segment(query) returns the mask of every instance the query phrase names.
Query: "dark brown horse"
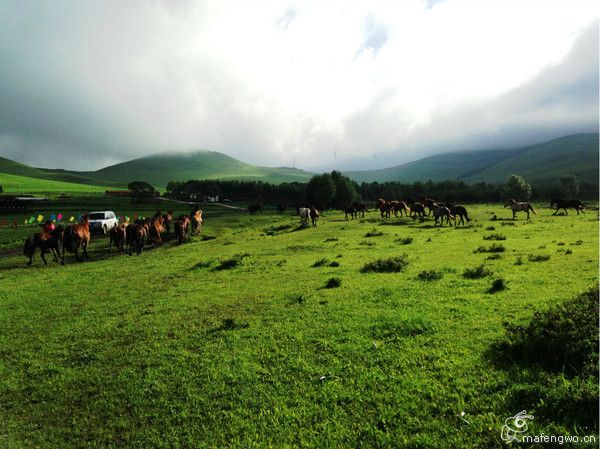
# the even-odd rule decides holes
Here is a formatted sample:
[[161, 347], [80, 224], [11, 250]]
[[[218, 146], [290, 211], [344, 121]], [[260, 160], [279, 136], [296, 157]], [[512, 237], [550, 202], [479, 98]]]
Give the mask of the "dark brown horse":
[[313, 206], [312, 206], [309, 208], [310, 212], [309, 212], [312, 224], [312, 226], [316, 227], [317, 225], [317, 220], [319, 217], [320, 216], [318, 210]]
[[127, 223], [120, 223], [120, 224], [112, 228], [110, 232], [109, 249], [113, 248], [112, 247], [113, 243], [118, 250], [123, 251], [124, 249], [124, 245], [126, 237], [126, 233]]
[[169, 238], [170, 230], [171, 232], [171, 227], [174, 222], [173, 211], [171, 210], [170, 209], [167, 213], [162, 216], [163, 220], [163, 226], [165, 230], [167, 240]]
[[[77, 261], [85, 261], [88, 257], [87, 250], [90, 240], [90, 236], [89, 223], [87, 215], [84, 215], [81, 223], [69, 225], [65, 229], [63, 235], [63, 249], [62, 253], [61, 264], [64, 265], [65, 250], [66, 251], [74, 253]], [[82, 259], [80, 259], [78, 253], [80, 246], [82, 249]]]
[[31, 265], [33, 257], [37, 248], [39, 247], [42, 260], [46, 266], [47, 264], [45, 257], [46, 252], [51, 252], [53, 259], [57, 262], [59, 262], [60, 254], [60, 243], [62, 239], [63, 231], [63, 226], [58, 226], [50, 231], [43, 230], [43, 231], [35, 234], [27, 239], [25, 242], [23, 251], [25, 256], [30, 258], [26, 265]]
[[556, 208], [556, 212], [552, 215], [557, 215], [559, 209], [563, 209], [568, 216], [567, 208], [572, 208], [576, 210], [578, 215], [581, 213], [585, 213], [583, 209], [584, 209], [584, 205], [581, 201], [574, 199], [575, 200], [552, 199], [550, 206], [552, 208]]
[[190, 226], [190, 222], [189, 218], [185, 215], [180, 215], [175, 225], [175, 234], [178, 240], [179, 245], [180, 244], [187, 239], [187, 233]]
[[468, 223], [469, 222], [470, 222], [467, 211], [465, 207], [461, 205], [457, 205], [449, 207], [451, 215], [453, 216], [456, 225], [456, 217], [458, 216], [460, 217], [459, 224], [463, 224], [464, 226], [464, 219], [466, 219]]
[[355, 210], [356, 217], [358, 217], [359, 212], [360, 213], [362, 218], [366, 217], [365, 216], [365, 212], [369, 212], [365, 203], [361, 203], [355, 202], [354, 201], [353, 206]]
[[435, 225], [439, 224], [438, 223], [438, 219], [439, 221], [440, 226], [443, 226], [444, 220], [446, 220], [447, 224], [452, 225], [451, 220], [450, 222], [451, 214], [450, 209], [446, 207], [440, 206], [439, 206], [435, 208], [433, 212], [435, 220]]
[[417, 218], [417, 214], [420, 218], [422, 222], [423, 221], [425, 216], [425, 206], [421, 203], [417, 202], [412, 204], [410, 208], [411, 212], [410, 216], [414, 219], [413, 220]]
[[263, 212], [263, 206], [260, 204], [256, 204], [248, 207], [248, 210], [251, 215], [253, 215], [257, 213], [258, 212]]
[[126, 230], [126, 240], [127, 252], [131, 257], [132, 253], [132, 249], [134, 249], [137, 255], [140, 255], [143, 250], [145, 241], [147, 234], [147, 224], [141, 220], [137, 220], [136, 222], [131, 224], [127, 225]]
[[345, 220], [348, 220], [348, 216], [352, 217], [350, 218], [352, 219], [356, 218], [357, 214], [356, 210], [354, 206], [350, 206], [352, 207], [346, 207], [344, 208], [345, 216]]

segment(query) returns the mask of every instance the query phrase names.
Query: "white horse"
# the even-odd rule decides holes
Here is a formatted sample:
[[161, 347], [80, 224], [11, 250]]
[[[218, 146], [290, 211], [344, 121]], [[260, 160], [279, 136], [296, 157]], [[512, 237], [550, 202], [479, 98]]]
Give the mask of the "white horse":
[[301, 208], [299, 209], [299, 213], [301, 220], [301, 225], [304, 226], [308, 226], [308, 224], [310, 216], [310, 209], [308, 208]]
[[530, 210], [537, 215], [532, 205], [528, 203], [522, 202], [517, 202], [513, 199], [509, 199], [504, 206], [505, 208], [509, 207], [512, 211], [513, 215], [512, 219], [516, 219], [516, 212], [522, 211], [527, 213], [527, 217], [529, 220], [530, 216], [529, 212]]

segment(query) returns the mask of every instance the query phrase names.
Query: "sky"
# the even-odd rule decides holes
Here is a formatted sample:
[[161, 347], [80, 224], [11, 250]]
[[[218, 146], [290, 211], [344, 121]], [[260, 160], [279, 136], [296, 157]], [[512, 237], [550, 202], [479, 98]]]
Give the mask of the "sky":
[[157, 152], [207, 150], [219, 151], [248, 163], [271, 166], [293, 166], [310, 170], [383, 168], [445, 151], [516, 147], [579, 132], [599, 132], [599, 8], [596, 1], [572, 0], [559, 1], [507, 0], [300, 1], [156, 0], [44, 1], [3, 0], [0, 4], [0, 155], [38, 167], [90, 170]]

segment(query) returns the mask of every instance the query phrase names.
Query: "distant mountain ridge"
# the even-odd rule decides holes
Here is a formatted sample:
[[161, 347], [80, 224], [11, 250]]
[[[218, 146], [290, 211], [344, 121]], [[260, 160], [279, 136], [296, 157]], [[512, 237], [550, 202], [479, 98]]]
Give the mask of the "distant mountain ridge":
[[580, 180], [593, 184], [598, 184], [599, 142], [599, 134], [593, 133], [566, 136], [535, 145], [515, 149], [454, 152], [435, 155], [397, 166], [378, 170], [350, 171], [343, 173], [358, 182], [379, 182], [394, 181], [410, 183], [420, 181], [462, 180], [469, 183], [479, 182], [496, 183], [504, 182], [512, 174], [518, 174], [533, 182], [551, 182], [563, 175], [576, 175]]
[[[420, 181], [464, 180], [469, 183], [479, 182], [498, 183], [504, 182], [512, 174], [522, 175], [530, 182], [551, 182], [563, 175], [576, 175], [580, 180], [598, 185], [599, 135], [595, 133], [566, 136], [546, 142], [521, 148], [454, 152], [435, 155], [394, 167], [376, 170], [344, 172], [352, 179], [358, 182], [377, 182], [395, 181], [409, 183]], [[103, 168], [97, 171], [81, 172], [57, 169], [34, 168], [5, 158], [0, 157], [0, 174], [96, 186], [122, 188], [134, 180], [145, 181], [160, 189], [164, 189], [169, 181], [180, 181], [208, 179], [220, 179], [249, 181], [253, 180], [276, 184], [284, 182], [307, 182], [314, 173], [287, 167], [264, 167], [248, 164], [221, 153], [203, 150], [189, 153], [165, 153], [147, 156]]]

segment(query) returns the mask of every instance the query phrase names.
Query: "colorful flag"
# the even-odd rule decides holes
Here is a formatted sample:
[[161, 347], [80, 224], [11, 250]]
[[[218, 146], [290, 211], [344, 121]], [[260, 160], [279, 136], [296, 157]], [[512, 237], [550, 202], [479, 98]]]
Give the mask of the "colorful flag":
[[71, 222], [75, 221], [75, 217], [73, 216], [71, 216], [69, 220]]
[[57, 216], [57, 221], [61, 222], [60, 221], [62, 220], [63, 216], [60, 212]]
[[28, 220], [26, 218], [24, 221], [24, 224], [28, 224]]
[[33, 224], [36, 220], [34, 216], [31, 216], [28, 222], [29, 224]]
[[39, 214], [41, 215], [38, 215], [37, 220], [38, 222], [42, 222], [44, 219], [43, 215]]
[[57, 220], [56, 219], [56, 215], [55, 214], [51, 214], [50, 219], [53, 221]]
[[82, 215], [78, 215], [77, 221], [78, 220], [80, 223], [82, 221], [83, 217]]

